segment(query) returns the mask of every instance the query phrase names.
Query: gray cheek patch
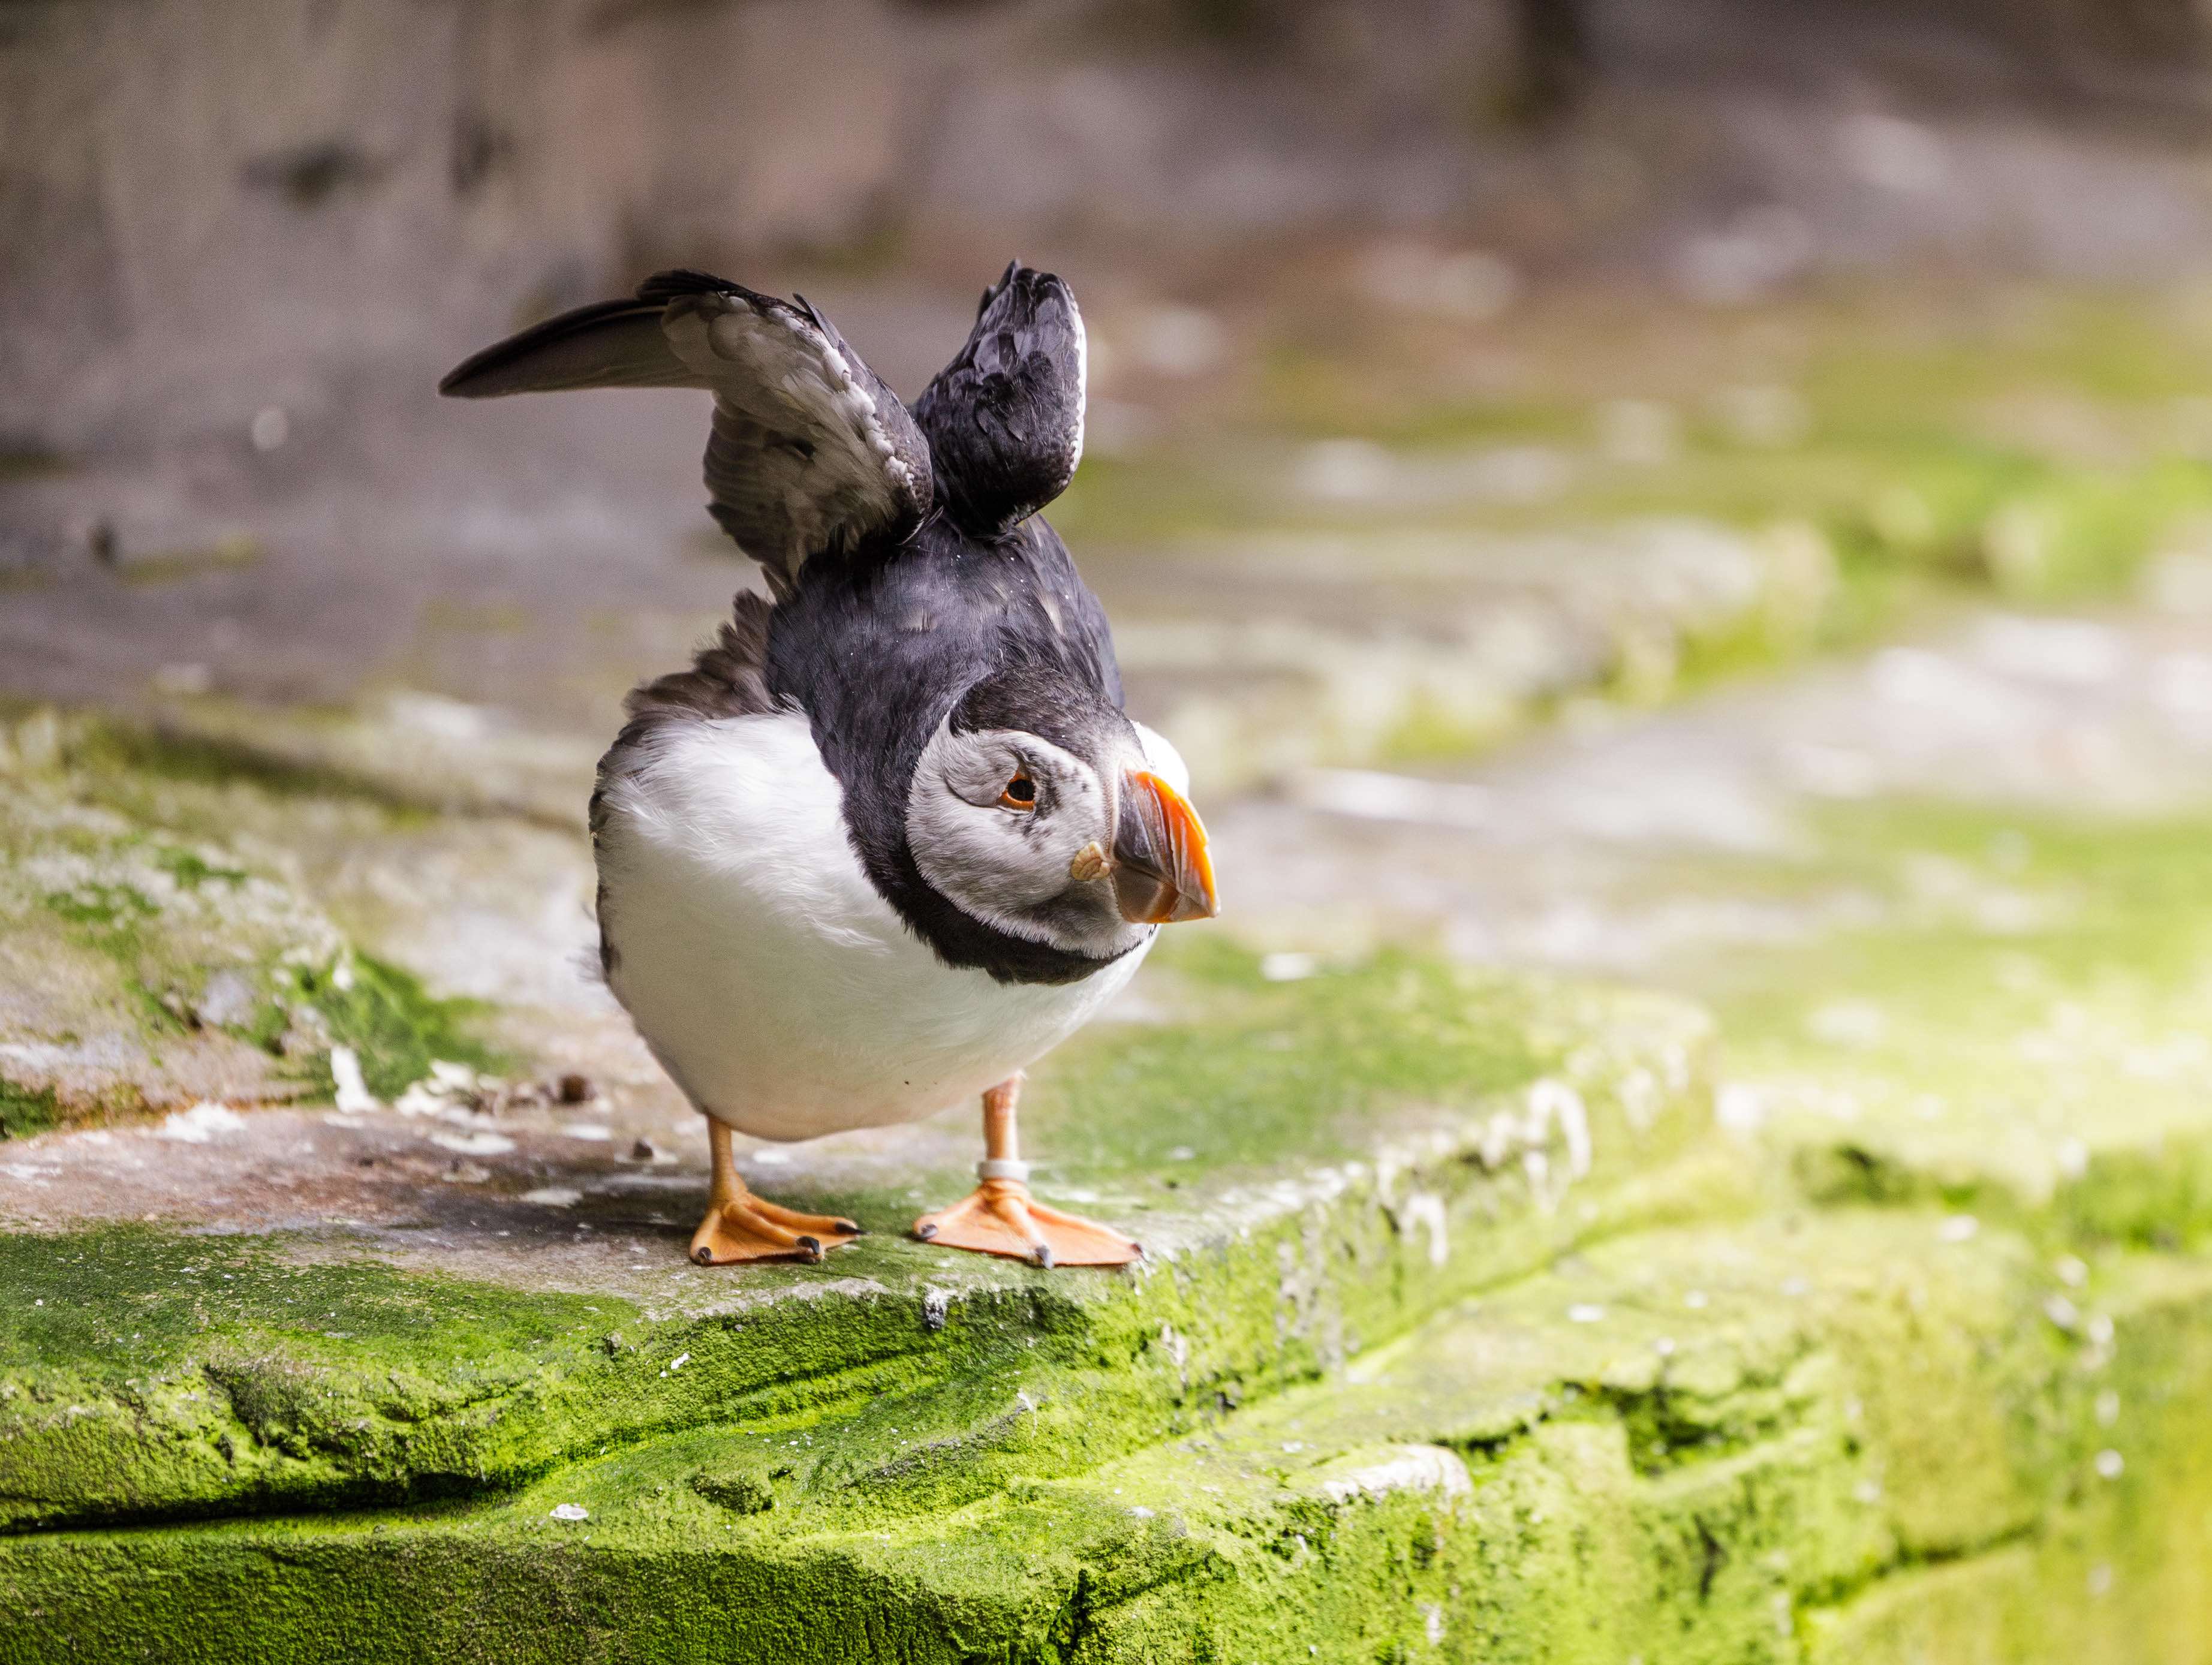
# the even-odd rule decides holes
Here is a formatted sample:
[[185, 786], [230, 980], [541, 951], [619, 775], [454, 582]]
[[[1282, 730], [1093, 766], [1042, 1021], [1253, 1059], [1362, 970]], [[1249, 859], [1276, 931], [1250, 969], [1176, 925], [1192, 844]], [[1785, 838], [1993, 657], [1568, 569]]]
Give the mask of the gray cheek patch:
[[[1131, 945], [1129, 928], [1112, 904], [1109, 887], [1071, 879], [1069, 867], [1085, 845], [1109, 837], [1105, 793], [1090, 765], [1036, 736], [994, 730], [960, 735], [941, 726], [923, 751], [909, 793], [906, 816], [908, 844], [926, 881], [965, 914], [1015, 936], [1100, 957], [1125, 951]], [[1015, 769], [1025, 769], [1039, 784], [1039, 809], [1026, 812], [1006, 810], [998, 800]]]

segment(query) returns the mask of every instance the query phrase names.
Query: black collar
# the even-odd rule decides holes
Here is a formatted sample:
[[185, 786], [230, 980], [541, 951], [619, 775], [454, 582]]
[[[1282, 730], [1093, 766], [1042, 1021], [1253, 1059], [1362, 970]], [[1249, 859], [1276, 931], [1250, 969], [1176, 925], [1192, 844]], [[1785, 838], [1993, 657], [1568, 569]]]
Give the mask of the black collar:
[[1095, 957], [1013, 935], [964, 913], [925, 880], [905, 837], [907, 797], [923, 746], [964, 695], [1016, 663], [1033, 662], [1117, 712], [1120, 690], [1102, 609], [1077, 576], [1063, 544], [1038, 519], [998, 539], [977, 540], [940, 516], [899, 546], [804, 563], [795, 586], [770, 615], [768, 678], [772, 693], [805, 711], [823, 762], [840, 784], [848, 837], [871, 882], [905, 922], [947, 965], [981, 970], [1006, 983], [1069, 984], [1093, 975], [1122, 957]]

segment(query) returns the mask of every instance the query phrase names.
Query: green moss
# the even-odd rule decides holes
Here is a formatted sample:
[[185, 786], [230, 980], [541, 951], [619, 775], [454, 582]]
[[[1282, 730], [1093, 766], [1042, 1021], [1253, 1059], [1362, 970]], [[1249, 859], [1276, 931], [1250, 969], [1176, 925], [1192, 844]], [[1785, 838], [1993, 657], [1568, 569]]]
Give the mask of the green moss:
[[[145, 1232], [14, 1239], [0, 1256], [0, 1290], [58, 1307], [0, 1310], [0, 1604], [35, 1614], [24, 1649], [273, 1657], [465, 1656], [489, 1624], [505, 1654], [802, 1660], [868, 1645], [907, 1660], [1562, 1659], [1900, 1661], [1978, 1622], [2032, 1657], [2094, 1659], [2097, 1613], [2124, 1610], [2141, 1659], [2202, 1662], [2206, 1635], [2183, 1618], [2211, 1484], [2197, 1389], [2212, 1367], [2212, 1281], [2178, 1246], [2212, 1218], [2212, 1163], [2195, 1055], [2212, 921], [2199, 819], [2124, 827], [1951, 807], [1855, 805], [1823, 812], [1802, 855], [1726, 867], [1735, 893], [1803, 905], [1844, 890], [1879, 908], [1878, 924], [1784, 949], [1735, 949], [1697, 975], [1728, 1017], [1730, 1081], [1766, 1096], [1768, 1145], [1810, 1183], [1814, 1206], [1773, 1172], [1766, 1219], [1643, 1230], [1745, 1206], [1741, 1166], [1698, 1145], [1701, 1023], [1674, 1002], [1464, 971], [1398, 952], [1275, 983], [1251, 955], [1196, 933], [1160, 961], [1177, 1021], [1100, 1030], [1042, 1070], [1030, 1095], [1043, 1186], [1096, 1183], [1160, 1251], [1144, 1273], [1088, 1276], [945, 1258], [895, 1235], [913, 1206], [898, 1194], [819, 1199], [884, 1228], [822, 1268], [763, 1269], [741, 1286], [675, 1267], [631, 1298], [527, 1294], [376, 1266], [341, 1239], [185, 1239]], [[1538, 1080], [1584, 1106], [1594, 1170], [1556, 1194], [1486, 1134], [1525, 1125]], [[1442, 1460], [1464, 1465], [1465, 1490], [1361, 1479]]]
[[1728, 1038], [1730, 1072], [1760, 1105], [1812, 1194], [1826, 1199], [1931, 1202], [2023, 1219], [2048, 1232], [2175, 1243], [2212, 1233], [2212, 1137], [2201, 1114], [2212, 1070], [2203, 1043], [2203, 966], [2212, 963], [2212, 878], [2201, 857], [2212, 827], [2195, 815], [2137, 823], [1959, 806], [1892, 804], [1828, 808], [1815, 818], [1817, 838], [1790, 862], [1736, 862], [1705, 878], [1737, 894], [1808, 910], [1850, 896], [1867, 922], [1782, 948], [1740, 945], [1679, 968], [1676, 975], [1715, 1004]]
[[56, 1095], [51, 1087], [30, 1087], [0, 1076], [0, 1139], [27, 1138], [58, 1126], [62, 1115]]
[[[2212, 1550], [2212, 1449], [2204, 1439], [2201, 1389], [2212, 1353], [2191, 1304], [2158, 1289], [2171, 1270], [2145, 1277], [2141, 1265], [2125, 1271], [2111, 1295], [2120, 1318], [2112, 1348], [2075, 1358], [2033, 1410], [2042, 1422], [2049, 1459], [2036, 1477], [2042, 1512], [2030, 1530], [1962, 1558], [1907, 1561], [1888, 1577], [1853, 1588], [1802, 1614], [1799, 1628], [1813, 1665], [1899, 1665], [1918, 1660], [2002, 1662], [2006, 1665], [2139, 1665], [2140, 1662], [2192, 1665], [2212, 1656], [2212, 1616], [2203, 1599], [2203, 1570]], [[2122, 1468], [2099, 1468], [2098, 1452], [2118, 1453]]]
[[[1675, 1004], [1607, 993], [1518, 987], [1396, 956], [1304, 985], [1267, 982], [1248, 954], [1203, 944], [1178, 955], [1185, 1022], [1116, 1030], [1040, 1074], [1030, 1132], [1049, 1198], [1076, 1179], [1112, 1188], [1111, 1215], [1139, 1224], [1155, 1256], [1138, 1274], [1054, 1273], [977, 1257], [957, 1267], [902, 1233], [914, 1206], [902, 1194], [809, 1199], [860, 1217], [872, 1234], [821, 1267], [754, 1268], [739, 1282], [665, 1261], [653, 1315], [612, 1300], [586, 1322], [572, 1304], [552, 1315], [495, 1291], [365, 1265], [341, 1238], [196, 1243], [143, 1233], [10, 1240], [0, 1285], [56, 1301], [0, 1331], [0, 1377], [33, 1383], [38, 1406], [79, 1405], [73, 1417], [15, 1403], [16, 1431], [0, 1438], [0, 1496], [22, 1519], [87, 1518], [512, 1486], [593, 1448], [699, 1424], [824, 1442], [798, 1469], [801, 1489], [878, 1507], [957, 1509], [1025, 1474], [1071, 1472], [1316, 1374], [1475, 1284], [1522, 1271], [1592, 1236], [1740, 1197], [1739, 1168], [1704, 1151], [1696, 1092], [1703, 1027]], [[1576, 1113], [1534, 1116], [1528, 1094], [1540, 1079]], [[732, 1472], [726, 1457], [703, 1452], [671, 1480]], [[536, 1354], [506, 1337], [562, 1316]]]
[[120, 975], [120, 992], [130, 1003], [143, 1032], [150, 1036], [180, 1033], [189, 1026], [184, 1015], [148, 977], [161, 978], [161, 969], [170, 957], [161, 952], [161, 905], [144, 892], [126, 883], [88, 879], [64, 891], [49, 893], [42, 900], [46, 910], [70, 927], [76, 942], [108, 959]]
[[635, 1312], [626, 1303], [516, 1295], [491, 1286], [398, 1272], [374, 1261], [322, 1263], [289, 1257], [262, 1238], [183, 1237], [135, 1224], [63, 1237], [18, 1233], [0, 1236], [0, 1272], [10, 1297], [0, 1309], [0, 1352], [15, 1369], [89, 1366], [122, 1379], [154, 1376], [173, 1369], [209, 1335], [295, 1335], [303, 1342], [344, 1340], [345, 1348], [310, 1346], [310, 1355], [348, 1358], [372, 1375], [396, 1363], [473, 1353], [480, 1362], [574, 1346], [581, 1356]]
[[750, 1515], [765, 1512], [775, 1506], [775, 1493], [770, 1482], [756, 1474], [739, 1470], [703, 1471], [693, 1476], [690, 1487], [706, 1498], [738, 1514]]
[[173, 877], [182, 890], [195, 890], [212, 881], [234, 885], [245, 883], [249, 876], [243, 869], [213, 865], [195, 851], [173, 848], [158, 848], [153, 858], [156, 865]]
[[[481, 1001], [431, 995], [411, 974], [367, 954], [349, 951], [337, 964], [345, 969], [283, 966], [278, 972], [293, 996], [313, 1005], [337, 1042], [356, 1049], [370, 1091], [388, 1099], [428, 1075], [433, 1060], [446, 1060], [492, 1073], [508, 1067], [509, 1060], [481, 1038], [480, 1027], [489, 1010]], [[307, 1079], [313, 1090], [325, 1096], [336, 1091], [326, 1053], [316, 1053], [309, 1062]]]
[[0, 1501], [14, 1514], [36, 1498], [75, 1494], [83, 1512], [172, 1511], [221, 1492], [252, 1492], [289, 1476], [334, 1498], [447, 1486], [477, 1471], [498, 1444], [498, 1407], [562, 1366], [590, 1372], [606, 1363], [601, 1337], [636, 1314], [619, 1299], [520, 1296], [495, 1287], [400, 1273], [373, 1262], [319, 1263], [290, 1258], [259, 1239], [183, 1238], [130, 1226], [59, 1238], [20, 1234], [0, 1237], [0, 1274], [9, 1294], [0, 1313]]
[[1030, 1094], [1040, 1152], [1049, 1149], [1055, 1164], [1096, 1173], [1174, 1173], [1178, 1164], [1201, 1158], [1207, 1170], [1268, 1161], [1293, 1148], [1321, 1158], [1348, 1152], [1375, 1120], [1415, 1103], [1470, 1108], [1485, 1096], [1559, 1065], [1561, 1057], [1531, 1019], [1544, 1004], [1543, 993], [1522, 981], [1395, 951], [1294, 981], [1270, 983], [1260, 976], [1258, 958], [1218, 938], [1172, 947], [1160, 963], [1178, 975], [1204, 1015], [1200, 1022], [1093, 1031], [1040, 1075]]
[[390, 814], [412, 818], [428, 813], [419, 806], [395, 800], [387, 789], [343, 769], [280, 757], [233, 739], [169, 726], [104, 721], [75, 721], [67, 736], [67, 757], [71, 768], [82, 773], [88, 795], [134, 813], [147, 805], [147, 786], [171, 782], [228, 792], [240, 787], [282, 799], [315, 799], [374, 802]]
[[138, 922], [159, 915], [159, 906], [145, 895], [125, 884], [92, 881], [63, 892], [50, 893], [43, 900], [47, 909], [71, 925], [92, 927], [102, 944], [136, 945], [131, 930]]
[[[2203, 1267], [2103, 1267], [2093, 1291], [2115, 1324], [2102, 1352], [2049, 1336], [2035, 1318], [2045, 1278], [2021, 1243], [1990, 1238], [1929, 1249], [1935, 1219], [1858, 1215], [1799, 1227], [1659, 1233], [1612, 1244], [1438, 1317], [1346, 1373], [1075, 1472], [1054, 1474], [1031, 1425], [1046, 1407], [1003, 1376], [978, 1423], [1018, 1465], [966, 1504], [866, 1491], [835, 1460], [857, 1425], [724, 1422], [579, 1457], [511, 1495], [304, 1518], [0, 1538], [0, 1596], [30, 1620], [0, 1638], [0, 1658], [148, 1648], [176, 1660], [465, 1657], [846, 1661], [858, 1646], [908, 1662], [1365, 1662], [1430, 1656], [1694, 1664], [1814, 1657], [1838, 1665], [1902, 1665], [1913, 1637], [1944, 1634], [1933, 1614], [1973, 1613], [2002, 1635], [2045, 1641], [1994, 1657], [2200, 1663], [2208, 1634], [2190, 1594], [2212, 1480], [2191, 1383], [2212, 1364], [2212, 1286]], [[910, 1396], [890, 1414], [928, 1452], [949, 1432]], [[2093, 1628], [2108, 1589], [2133, 1650], [2101, 1651]], [[1687, 1432], [1666, 1463], [1640, 1461], [1636, 1443], [1660, 1426]], [[2092, 1454], [2124, 1446], [2125, 1474], [2100, 1475]]]

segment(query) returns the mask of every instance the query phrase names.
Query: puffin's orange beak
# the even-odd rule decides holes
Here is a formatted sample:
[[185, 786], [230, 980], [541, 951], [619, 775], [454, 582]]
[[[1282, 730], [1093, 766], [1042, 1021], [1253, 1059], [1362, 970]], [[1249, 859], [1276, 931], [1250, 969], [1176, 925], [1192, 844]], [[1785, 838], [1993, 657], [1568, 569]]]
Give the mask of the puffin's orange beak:
[[1205, 829], [1189, 802], [1155, 773], [1134, 770], [1125, 774], [1114, 842], [1111, 876], [1117, 903], [1125, 919], [1133, 922], [1157, 924], [1213, 917], [1219, 908]]

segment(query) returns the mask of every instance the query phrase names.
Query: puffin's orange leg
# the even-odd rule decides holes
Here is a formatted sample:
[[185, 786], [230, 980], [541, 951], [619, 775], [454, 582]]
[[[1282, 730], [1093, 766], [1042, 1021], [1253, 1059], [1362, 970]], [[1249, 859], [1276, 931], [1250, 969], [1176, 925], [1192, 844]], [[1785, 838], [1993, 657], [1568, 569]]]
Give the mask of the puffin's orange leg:
[[921, 1216], [913, 1227], [917, 1237], [932, 1243], [1029, 1260], [1041, 1265], [1125, 1265], [1142, 1256], [1141, 1246], [1109, 1227], [1065, 1213], [1032, 1200], [1026, 1182], [1027, 1165], [1019, 1159], [1014, 1111], [1022, 1076], [1017, 1075], [982, 1097], [987, 1156], [978, 1169], [981, 1182], [975, 1192], [953, 1207]]
[[754, 1196], [734, 1167], [729, 1128], [709, 1116], [713, 1172], [709, 1208], [692, 1240], [689, 1258], [702, 1266], [776, 1259], [822, 1260], [829, 1249], [843, 1246], [862, 1233], [853, 1220], [799, 1212]]

